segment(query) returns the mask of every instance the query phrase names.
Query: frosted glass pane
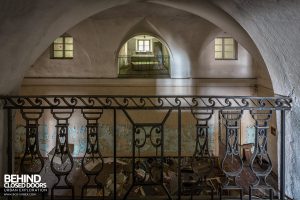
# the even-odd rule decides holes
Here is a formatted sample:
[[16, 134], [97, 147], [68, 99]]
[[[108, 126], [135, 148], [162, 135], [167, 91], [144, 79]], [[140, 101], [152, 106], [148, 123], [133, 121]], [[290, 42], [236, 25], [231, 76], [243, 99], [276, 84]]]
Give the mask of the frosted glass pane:
[[73, 38], [71, 37], [65, 37], [65, 43], [73, 43]]
[[222, 43], [222, 38], [216, 38], [215, 40], [215, 44], [217, 44], [221, 45]]
[[65, 57], [68, 58], [73, 58], [73, 51], [65, 51]]
[[233, 38], [224, 38], [224, 44], [232, 44], [233, 46], [234, 42]]
[[141, 46], [143, 45], [143, 41], [139, 40], [141, 41], [138, 41], [138, 45]]
[[234, 46], [232, 45], [225, 45], [225, 51], [229, 51], [233, 52], [234, 50]]
[[215, 47], [215, 51], [222, 51], [222, 45], [216, 45]]
[[142, 46], [138, 46], [138, 51], [143, 51], [143, 46], [141, 45]]
[[65, 50], [73, 50], [73, 44], [65, 44]]
[[146, 40], [145, 43], [145, 45], [149, 46], [150, 45], [150, 41], [148, 40]]
[[222, 59], [222, 52], [215, 52], [215, 59]]
[[62, 58], [63, 56], [63, 51], [54, 51], [54, 58]]
[[234, 59], [234, 53], [232, 52], [224, 52], [224, 57], [227, 59]]
[[61, 44], [54, 44], [54, 50], [63, 50], [63, 45]]
[[56, 43], [63, 43], [63, 39], [64, 38], [60, 37], [58, 38], [53, 42]]

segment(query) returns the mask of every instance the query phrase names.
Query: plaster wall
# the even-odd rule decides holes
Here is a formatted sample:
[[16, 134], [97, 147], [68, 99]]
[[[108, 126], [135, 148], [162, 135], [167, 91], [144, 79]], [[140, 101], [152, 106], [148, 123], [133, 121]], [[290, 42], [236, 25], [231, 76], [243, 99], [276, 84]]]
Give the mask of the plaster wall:
[[[288, 156], [287, 161], [287, 182], [288, 194], [295, 199], [300, 199], [300, 191], [298, 186], [300, 182], [299, 160], [297, 154], [300, 148], [299, 136], [300, 128], [300, 105], [299, 101], [300, 93], [299, 85], [300, 69], [299, 64], [300, 44], [298, 35], [300, 28], [299, 0], [274, 1], [276, 0], [265, 1], [255, 0], [251, 1], [245, 0], [238, 1], [230, 0], [198, 1], [162, 1], [158, 0], [153, 2], [179, 8], [203, 17], [214, 23], [231, 34], [252, 53], [258, 48], [259, 52], [255, 56], [263, 58], [268, 68], [276, 94], [286, 95], [291, 94], [294, 101], [292, 111], [287, 114], [287, 135], [286, 140]], [[114, 0], [106, 1], [93, 0], [89, 1], [72, 0], [58, 1], [60, 0], [43, 1], [31, 0], [27, 1], [17, 0], [2, 0], [0, 5], [1, 13], [0, 18], [1, 22], [0, 43], [1, 72], [0, 87], [1, 94], [14, 93], [20, 84], [26, 71], [54, 39], [82, 20], [107, 8], [126, 3], [130, 1], [118, 1]], [[2, 150], [1, 157], [5, 154]]]
[[[300, 83], [300, 40], [298, 36], [300, 28], [300, 2], [291, 0], [285, 1], [214, 1], [217, 5], [223, 9], [236, 19], [239, 24], [244, 27], [257, 45], [266, 63], [272, 82], [275, 94], [284, 95], [290, 95], [293, 99], [293, 107], [292, 111], [287, 113], [286, 120], [286, 135], [285, 139], [286, 147], [286, 170], [287, 174], [286, 178], [287, 194], [295, 199], [300, 199], [300, 190], [299, 186], [300, 178], [300, 173], [299, 169], [300, 163], [298, 152], [300, 148], [300, 142], [299, 138], [300, 128], [300, 101], [299, 103], [300, 89], [299, 87]], [[280, 124], [279, 118], [277, 118], [277, 124]], [[282, 141], [278, 140], [279, 145]]]
[[[47, 49], [26, 74], [26, 77], [73, 77], [114, 78], [118, 77], [117, 59], [119, 52], [124, 40], [128, 40], [127, 35], [146, 34], [157, 36], [163, 40], [169, 48], [171, 52], [171, 78], [255, 78], [256, 74], [252, 62], [252, 57], [242, 45], [238, 45], [238, 60], [220, 60], [216, 61], [214, 58], [214, 37], [231, 36], [223, 32], [216, 26], [202, 18], [179, 10], [154, 5], [150, 7], [144, 3], [139, 3], [134, 6], [122, 6], [96, 15], [84, 21], [67, 31], [68, 34], [74, 37], [74, 58], [65, 60], [59, 59], [50, 59], [51, 48]], [[130, 54], [136, 47], [135, 41], [131, 40], [128, 43], [128, 53]], [[138, 6], [139, 12], [135, 11]]]

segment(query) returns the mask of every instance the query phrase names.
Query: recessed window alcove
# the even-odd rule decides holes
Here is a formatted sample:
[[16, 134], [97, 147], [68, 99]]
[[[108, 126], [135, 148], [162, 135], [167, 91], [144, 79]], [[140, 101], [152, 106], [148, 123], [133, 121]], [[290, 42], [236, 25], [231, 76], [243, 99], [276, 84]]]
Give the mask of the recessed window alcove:
[[120, 50], [118, 56], [118, 67], [119, 77], [133, 77], [131, 78], [142, 77], [165, 78], [169, 77], [170, 67], [170, 56], [169, 51], [165, 43], [156, 37], [149, 35], [136, 35], [125, 42], [125, 43]]

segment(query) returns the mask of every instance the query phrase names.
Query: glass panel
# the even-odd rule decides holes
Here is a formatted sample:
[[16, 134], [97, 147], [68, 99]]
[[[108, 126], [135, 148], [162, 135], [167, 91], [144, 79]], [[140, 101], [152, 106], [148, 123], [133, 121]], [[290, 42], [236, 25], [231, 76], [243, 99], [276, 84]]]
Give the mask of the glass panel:
[[65, 51], [65, 57], [68, 58], [73, 58], [73, 51]]
[[54, 54], [53, 53], [54, 58], [62, 58], [63, 56], [63, 51], [55, 51], [53, 52]]
[[215, 52], [215, 59], [222, 59], [222, 52]]
[[215, 41], [216, 46], [217, 44], [221, 45], [222, 43], [222, 38], [216, 38]]
[[145, 46], [144, 50], [146, 51], [150, 51], [150, 46]]
[[224, 38], [224, 44], [232, 44], [233, 46], [234, 42], [233, 38]]
[[65, 37], [65, 43], [73, 43], [73, 38], [71, 37]]
[[139, 46], [143, 45], [143, 41], [141, 40], [139, 40], [138, 43]]
[[227, 59], [235, 59], [234, 54], [233, 52], [224, 52], [224, 58]]
[[63, 50], [63, 44], [54, 44], [54, 50]]
[[60, 37], [58, 38], [53, 42], [56, 43], [63, 43], [63, 39], [64, 38]]
[[73, 44], [65, 44], [65, 50], [73, 50]]
[[145, 40], [144, 42], [144, 46], [145, 45], [149, 46], [150, 45], [150, 41], [149, 40]]
[[223, 50], [228, 51], [229, 51], [233, 52], [234, 50], [234, 46], [232, 45], [225, 45], [225, 49]]
[[222, 51], [222, 45], [215, 45], [215, 51]]
[[143, 51], [143, 46], [141, 45], [142, 46], [138, 46], [138, 51]]

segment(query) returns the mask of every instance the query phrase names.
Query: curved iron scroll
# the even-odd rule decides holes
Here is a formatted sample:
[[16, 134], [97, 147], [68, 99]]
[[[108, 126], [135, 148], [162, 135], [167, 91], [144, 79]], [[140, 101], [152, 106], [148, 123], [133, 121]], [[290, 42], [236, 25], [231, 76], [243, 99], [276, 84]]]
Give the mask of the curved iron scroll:
[[21, 173], [26, 174], [39, 174], [43, 168], [44, 166], [44, 160], [40, 152], [39, 145], [39, 134], [38, 127], [39, 129], [39, 124], [38, 122], [41, 117], [43, 113], [43, 109], [21, 109], [21, 113], [23, 118], [26, 122], [26, 145], [24, 154], [21, 160]]
[[58, 180], [51, 189], [51, 199], [55, 198], [54, 197], [54, 190], [60, 189], [61, 190], [71, 190], [72, 194], [72, 199], [74, 199], [74, 187], [72, 183], [68, 180], [68, 176], [73, 168], [74, 162], [69, 148], [68, 137], [68, 133], [69, 121], [74, 111], [73, 109], [52, 109], [51, 112], [53, 116], [57, 120], [56, 127], [56, 142], [50, 165], [52, 171], [58, 179]]
[[232, 109], [249, 110], [253, 109], [266, 110], [290, 110], [292, 99], [289, 97], [247, 97], [235, 96], [231, 97], [221, 96], [2, 96], [0, 99], [2, 99], [4, 103], [4, 108], [46, 108], [50, 109], [57, 108], [98, 108], [100, 109], [105, 108], [128, 109], [169, 109], [173, 108], [190, 109]]
[[[163, 164], [164, 156], [164, 125], [170, 114], [171, 110], [168, 111], [161, 123], [135, 123], [126, 110], [123, 111], [133, 125], [132, 144], [132, 183], [129, 189], [126, 193], [123, 199], [127, 199], [129, 194], [135, 186], [156, 185], [161, 186], [167, 195], [169, 199], [172, 199], [170, 194], [164, 184], [163, 172], [164, 168], [164, 162]], [[145, 164], [141, 162], [141, 150], [147, 145], [155, 149], [156, 154], [155, 157], [149, 157]]]
[[87, 144], [86, 151], [82, 160], [82, 169], [85, 174], [88, 178], [88, 181], [83, 185], [81, 193], [81, 199], [83, 199], [84, 195], [84, 191], [85, 191], [90, 188], [95, 188], [102, 191], [103, 199], [104, 197], [104, 187], [102, 183], [97, 179], [98, 174], [99, 175], [103, 168], [104, 163], [102, 155], [99, 148], [98, 139], [98, 127], [99, 123], [98, 121], [103, 113], [103, 110], [86, 109], [82, 109], [82, 113], [87, 122], [86, 126], [87, 140]]
[[272, 115], [272, 111], [261, 111], [259, 110], [253, 111], [251, 109], [250, 113], [252, 117], [255, 121], [255, 131], [256, 129], [255, 139], [254, 152], [250, 161], [250, 168], [252, 172], [256, 175], [256, 180], [250, 187], [250, 197], [251, 195], [251, 190], [254, 189], [265, 189], [269, 190], [270, 194], [270, 198], [272, 199], [273, 194], [273, 190], [272, 186], [268, 184], [266, 180], [269, 174], [271, 173], [272, 169], [272, 163], [267, 150], [268, 136], [269, 125], [270, 119]]

